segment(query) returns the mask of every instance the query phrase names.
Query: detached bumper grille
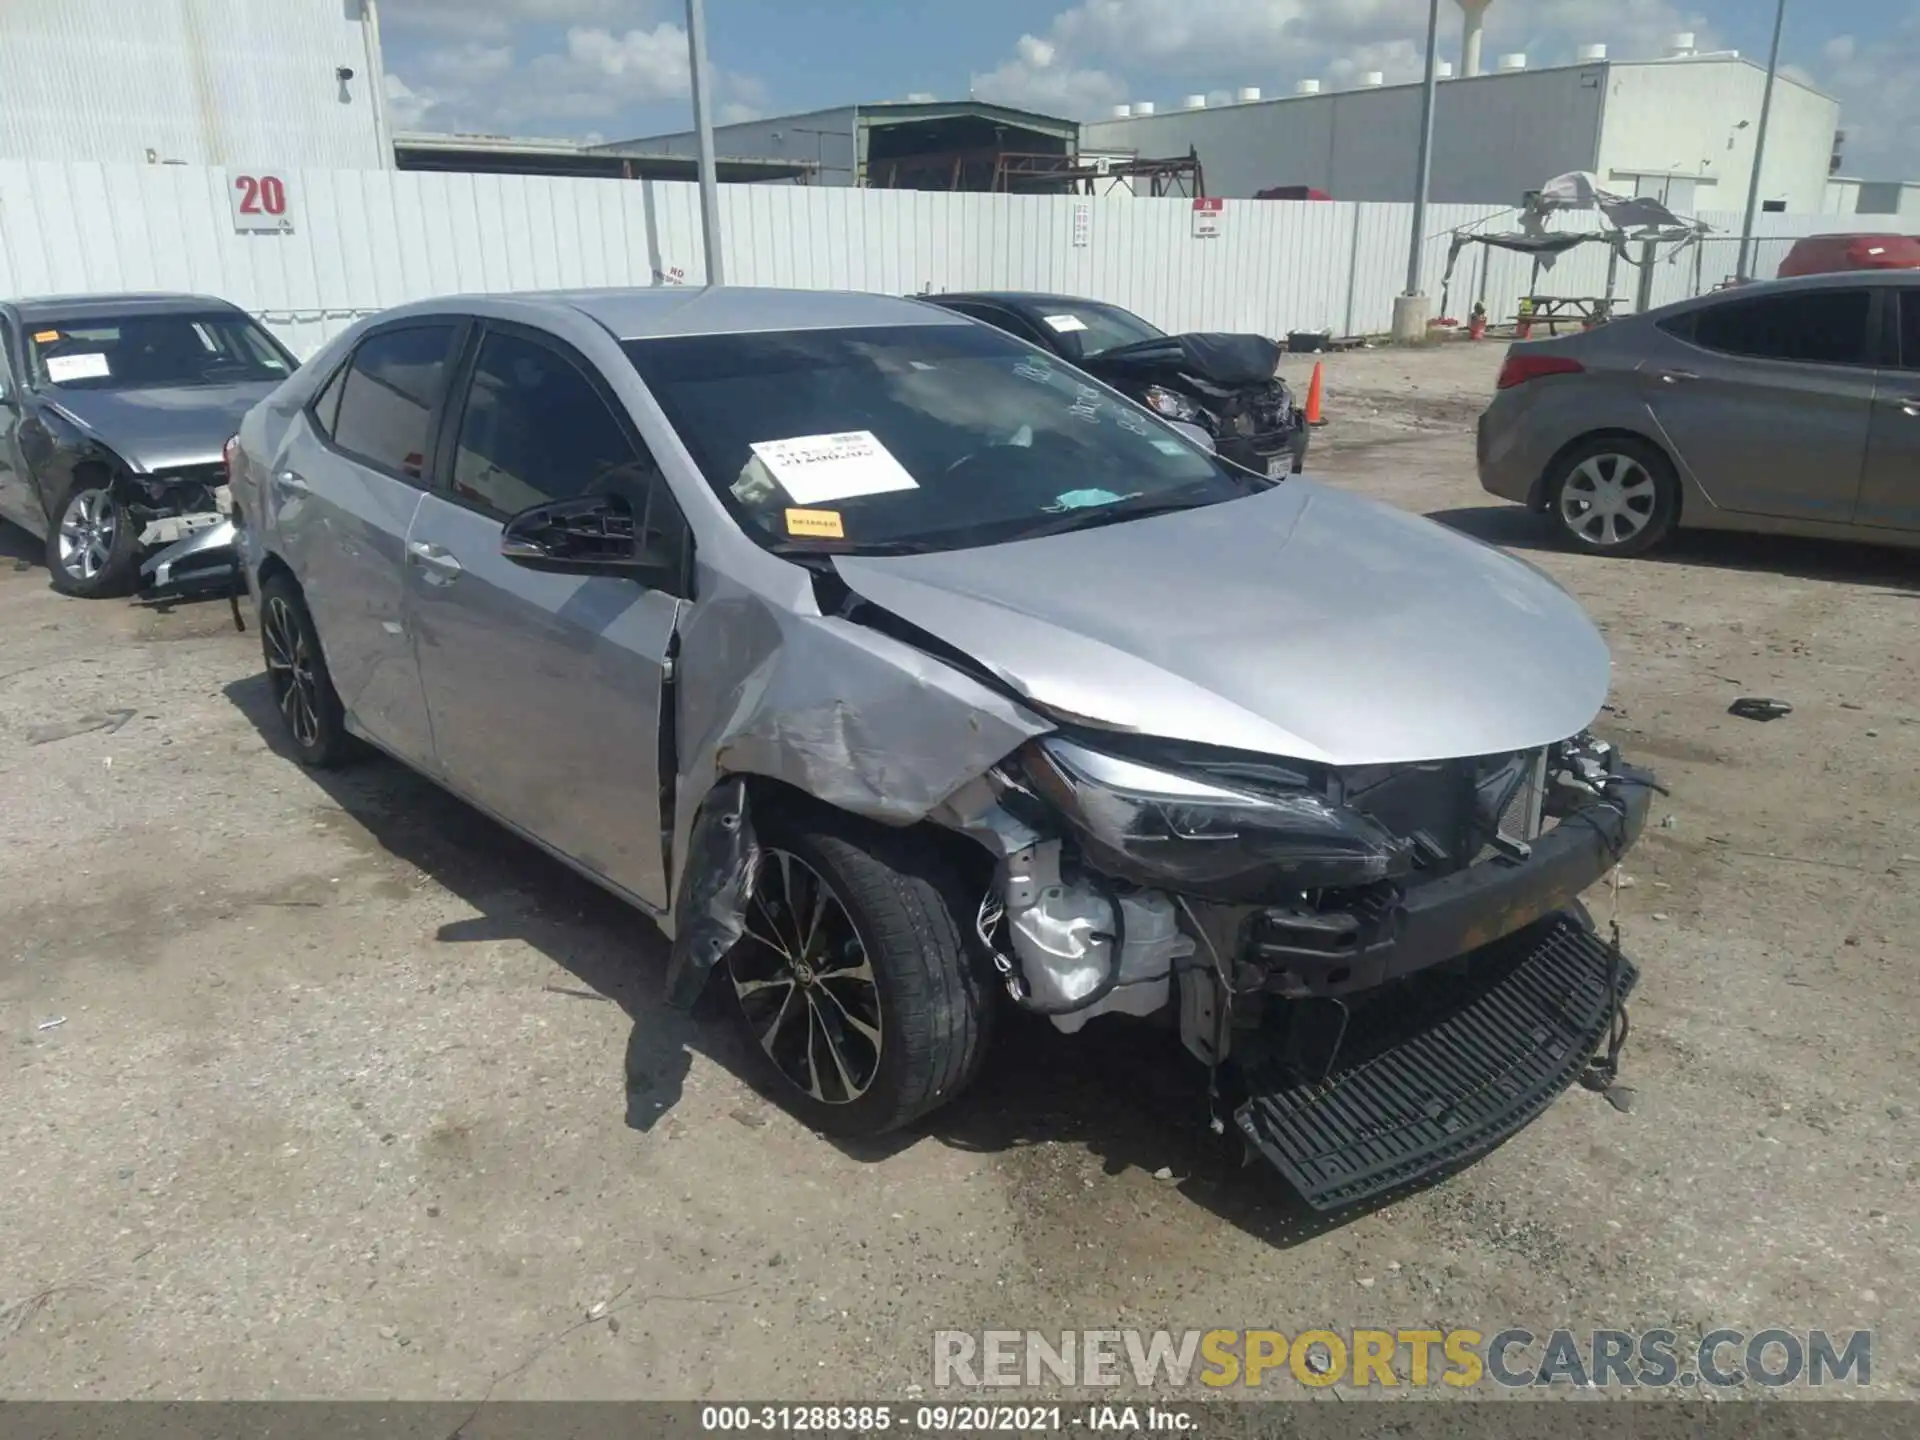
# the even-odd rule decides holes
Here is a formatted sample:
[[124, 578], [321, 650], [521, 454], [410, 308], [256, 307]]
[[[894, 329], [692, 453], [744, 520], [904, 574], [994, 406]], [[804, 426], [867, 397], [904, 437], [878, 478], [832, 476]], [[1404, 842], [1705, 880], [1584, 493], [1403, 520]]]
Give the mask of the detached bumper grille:
[[1499, 982], [1443, 1020], [1323, 1081], [1287, 1086], [1283, 1079], [1249, 1075], [1252, 1096], [1235, 1114], [1244, 1137], [1319, 1211], [1337, 1210], [1431, 1176], [1487, 1151], [1531, 1122], [1574, 1080], [1603, 1039], [1616, 995], [1623, 1000], [1637, 979], [1637, 971], [1584, 928], [1565, 916], [1513, 940], [1521, 958]]

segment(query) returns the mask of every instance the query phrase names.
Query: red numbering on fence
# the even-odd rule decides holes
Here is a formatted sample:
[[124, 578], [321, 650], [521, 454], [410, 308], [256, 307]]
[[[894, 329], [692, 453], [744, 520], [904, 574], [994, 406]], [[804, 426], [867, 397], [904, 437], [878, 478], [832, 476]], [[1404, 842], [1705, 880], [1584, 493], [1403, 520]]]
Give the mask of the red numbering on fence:
[[271, 175], [260, 176], [240, 175], [234, 182], [236, 190], [240, 192], [239, 210], [244, 214], [263, 214], [276, 217], [284, 215], [288, 206], [284, 183], [279, 177]]

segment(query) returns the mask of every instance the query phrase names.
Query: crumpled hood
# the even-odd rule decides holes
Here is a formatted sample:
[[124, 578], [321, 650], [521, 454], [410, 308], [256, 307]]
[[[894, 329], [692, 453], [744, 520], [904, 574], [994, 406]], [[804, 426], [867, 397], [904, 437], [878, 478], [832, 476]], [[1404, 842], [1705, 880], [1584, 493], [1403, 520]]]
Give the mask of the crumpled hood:
[[835, 567], [854, 592], [959, 649], [1056, 719], [1337, 765], [1397, 763], [1502, 753], [1551, 744], [1585, 728], [1609, 691], [1611, 657], [1581, 605], [1541, 571], [1425, 519], [1299, 478], [1248, 499], [1033, 540], [916, 557], [836, 557]]
[[1184, 373], [1224, 388], [1267, 383], [1275, 377], [1283, 352], [1276, 342], [1255, 334], [1191, 333], [1143, 341], [1101, 352], [1081, 363], [1095, 374], [1123, 374], [1143, 377]]
[[42, 392], [51, 405], [111, 450], [138, 473], [220, 462], [225, 441], [237, 431], [241, 418], [281, 382], [271, 381], [224, 385], [122, 390], [93, 390], [53, 386]]

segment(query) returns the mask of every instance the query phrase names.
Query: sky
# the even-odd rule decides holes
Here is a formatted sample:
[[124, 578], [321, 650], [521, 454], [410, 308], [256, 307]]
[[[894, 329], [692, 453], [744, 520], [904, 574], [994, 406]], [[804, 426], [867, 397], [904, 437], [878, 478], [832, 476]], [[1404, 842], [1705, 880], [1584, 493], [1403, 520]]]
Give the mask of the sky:
[[[1384, 70], [1390, 82], [1417, 79], [1423, 64], [1427, 0], [767, 0], [705, 0], [709, 58], [718, 123], [924, 92], [946, 100], [968, 96], [1081, 119], [1106, 114], [1114, 103], [1150, 99], [1166, 110], [1190, 93], [1225, 94], [1249, 84], [1275, 95], [1312, 76], [1338, 89], [1366, 70]], [[397, 128], [615, 141], [691, 128], [684, 4], [677, 0], [382, 0], [380, 11], [391, 109]], [[1920, 0], [1789, 0], [1782, 67], [1841, 99], [1846, 173], [1872, 178], [1920, 178]], [[1616, 59], [1656, 57], [1675, 32], [1692, 31], [1700, 48], [1733, 48], [1764, 63], [1775, 9], [1770, 0], [1494, 0], [1486, 18], [1485, 56], [1524, 50], [1533, 66], [1570, 63], [1581, 42], [1605, 42]], [[1454, 0], [1442, 0], [1442, 56], [1458, 59], [1461, 19]]]

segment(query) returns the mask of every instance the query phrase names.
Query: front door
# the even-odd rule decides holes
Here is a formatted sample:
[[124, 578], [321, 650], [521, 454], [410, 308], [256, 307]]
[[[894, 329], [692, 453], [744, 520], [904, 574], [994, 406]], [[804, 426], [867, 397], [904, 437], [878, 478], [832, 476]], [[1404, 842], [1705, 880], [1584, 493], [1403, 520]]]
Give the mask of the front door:
[[1810, 289], [1728, 299], [1675, 317], [1656, 328], [1653, 349], [1641, 368], [1648, 401], [1682, 462], [1717, 507], [1738, 512], [1841, 523], [1853, 517], [1865, 456], [1876, 374], [1873, 291], [1862, 289]]
[[37, 539], [44, 531], [45, 517], [18, 455], [17, 438], [22, 403], [20, 388], [23, 377], [14, 360], [15, 348], [11, 324], [0, 318], [0, 517], [31, 528]]
[[1897, 341], [1888, 366], [1879, 372], [1864, 475], [1855, 519], [1860, 525], [1902, 530], [1920, 530], [1920, 288], [1903, 287], [1886, 291], [1886, 303], [1897, 307]]
[[500, 555], [502, 523], [533, 504], [597, 493], [621, 494], [631, 506], [639, 542], [678, 555], [685, 549], [684, 523], [644, 446], [590, 366], [556, 341], [515, 327], [489, 325], [474, 357], [471, 379], [432, 493], [423, 502], [408, 544], [408, 602], [441, 772], [456, 790], [647, 904], [663, 909], [667, 902], [664, 832], [671, 822], [660, 771], [662, 706], [681, 596], [624, 578], [566, 576], [529, 570]]
[[406, 626], [403, 583], [407, 540], [425, 491], [435, 418], [439, 414], [463, 326], [439, 320], [372, 331], [301, 417], [297, 417], [264, 483], [265, 494], [315, 622], [333, 682], [355, 728], [417, 768], [432, 769], [433, 744], [412, 641]]

